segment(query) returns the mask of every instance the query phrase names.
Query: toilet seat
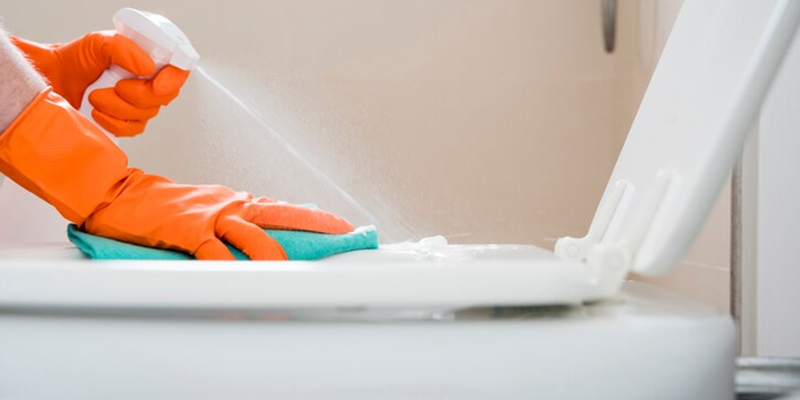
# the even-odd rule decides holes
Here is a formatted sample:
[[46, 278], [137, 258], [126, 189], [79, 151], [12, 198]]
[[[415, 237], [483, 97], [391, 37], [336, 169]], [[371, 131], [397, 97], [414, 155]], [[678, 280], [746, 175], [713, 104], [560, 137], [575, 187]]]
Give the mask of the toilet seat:
[[[428, 249], [407, 250], [386, 246], [378, 250], [352, 252], [313, 262], [249, 262], [245, 263], [178, 261], [83, 261], [79, 252], [70, 246], [54, 245], [48, 253], [37, 247], [5, 253], [0, 251], [0, 269], [0, 305], [11, 306], [120, 308], [139, 307], [164, 308], [204, 308], [322, 307], [511, 305], [548, 303], [578, 304], [588, 299], [575, 294], [590, 293], [592, 285], [585, 264], [563, 261], [553, 253], [534, 246], [508, 245], [475, 246], [451, 245]], [[48, 254], [55, 259], [41, 260], [41, 255]]]

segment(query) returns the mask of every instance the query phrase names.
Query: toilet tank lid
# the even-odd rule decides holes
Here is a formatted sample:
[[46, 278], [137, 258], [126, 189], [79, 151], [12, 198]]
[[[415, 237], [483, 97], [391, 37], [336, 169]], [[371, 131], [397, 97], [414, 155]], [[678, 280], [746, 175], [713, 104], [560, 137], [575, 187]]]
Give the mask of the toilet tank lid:
[[800, 19], [800, 0], [687, 0], [683, 5], [628, 135], [590, 229], [593, 242], [582, 256], [591, 262], [593, 252], [607, 255], [610, 248], [627, 256], [628, 270], [650, 275], [662, 274], [677, 264], [692, 244], [715, 202], [751, 128], [755, 122], [762, 102], [792, 41]]

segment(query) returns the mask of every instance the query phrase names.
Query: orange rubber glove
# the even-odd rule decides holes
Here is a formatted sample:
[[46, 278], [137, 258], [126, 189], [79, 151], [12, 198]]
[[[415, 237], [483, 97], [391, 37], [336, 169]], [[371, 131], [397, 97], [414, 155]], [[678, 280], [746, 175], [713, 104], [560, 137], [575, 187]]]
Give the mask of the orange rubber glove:
[[57, 208], [60, 214], [89, 233], [141, 245], [187, 252], [200, 259], [234, 260], [233, 256], [222, 243], [221, 238], [233, 245], [255, 260], [286, 260], [283, 248], [260, 228], [309, 231], [336, 234], [351, 232], [353, 228], [347, 221], [329, 212], [286, 204], [217, 186], [194, 186], [177, 184], [163, 177], [148, 175], [137, 169], [128, 168], [126, 155], [99, 130], [61, 97], [48, 88], [35, 99], [0, 137], [0, 172]]
[[[113, 63], [138, 76], [149, 76], [155, 73], [156, 67], [149, 55], [131, 40], [113, 31], [103, 31], [90, 33], [69, 43], [43, 45], [12, 36], [12, 42], [21, 49], [52, 86], [54, 91], [66, 99], [74, 108], [79, 109], [86, 89]], [[97, 123], [116, 136], [134, 136], [143, 132], [148, 121], [157, 115], [161, 106], [167, 106], [179, 93], [180, 89], [188, 77], [190, 72], [168, 65], [151, 79], [127, 79], [119, 81], [114, 88], [98, 89], [89, 94], [89, 102], [94, 108], [92, 116]]]

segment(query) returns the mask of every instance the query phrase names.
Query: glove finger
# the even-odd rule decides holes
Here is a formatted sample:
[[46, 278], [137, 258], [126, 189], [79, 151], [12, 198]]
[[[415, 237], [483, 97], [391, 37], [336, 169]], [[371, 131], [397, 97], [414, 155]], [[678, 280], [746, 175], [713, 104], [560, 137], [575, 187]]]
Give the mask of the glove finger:
[[206, 241], [197, 249], [193, 255], [200, 260], [217, 260], [232, 261], [237, 260], [228, 249], [218, 238], [214, 238]]
[[112, 64], [115, 64], [132, 73], [138, 76], [148, 76], [153, 74], [156, 70], [155, 64], [149, 55], [132, 40], [118, 33], [106, 31], [104, 32], [98, 32], [96, 37], [100, 42], [99, 51], [106, 68]]
[[156, 96], [163, 96], [168, 95], [174, 92], [178, 92], [189, 77], [190, 72], [185, 70], [180, 69], [171, 65], [167, 65], [162, 70], [158, 72], [156, 76], [153, 80], [153, 91]]
[[139, 108], [127, 102], [116, 94], [114, 88], [105, 88], [92, 91], [89, 95], [89, 101], [92, 106], [103, 113], [116, 118], [124, 120], [135, 120], [146, 121], [155, 117], [159, 111], [159, 107]]
[[153, 80], [143, 80], [129, 79], [119, 81], [115, 87], [115, 91], [121, 98], [137, 107], [144, 108], [168, 105], [172, 100], [178, 96], [179, 91], [175, 91], [164, 95], [156, 95], [153, 88]]
[[332, 234], [345, 234], [353, 231], [354, 227], [344, 219], [324, 210], [316, 210], [285, 203], [250, 203], [245, 205], [245, 219], [265, 229], [298, 230]]
[[283, 249], [277, 242], [261, 229], [254, 225], [236, 216], [230, 216], [220, 219], [217, 225], [217, 235], [243, 252], [252, 260], [286, 260], [287, 258]]
[[134, 120], [125, 120], [119, 119], [104, 113], [95, 108], [92, 112], [92, 118], [102, 127], [109, 132], [118, 137], [132, 137], [144, 132], [146, 125], [146, 121]]

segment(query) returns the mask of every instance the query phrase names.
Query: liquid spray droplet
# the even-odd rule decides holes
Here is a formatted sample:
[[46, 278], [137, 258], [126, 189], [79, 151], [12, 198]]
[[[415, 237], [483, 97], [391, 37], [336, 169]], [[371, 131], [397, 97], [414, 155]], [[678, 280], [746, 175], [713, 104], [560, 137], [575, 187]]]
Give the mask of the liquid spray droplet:
[[305, 167], [343, 198], [345, 202], [358, 212], [371, 223], [378, 224], [380, 221], [359, 202], [325, 173], [321, 170], [309, 162], [305, 156], [274, 128], [268, 122], [259, 112], [233, 93], [224, 85], [212, 76], [202, 67], [198, 67], [195, 71], [210, 83], [230, 100], [261, 126], [283, 146], [285, 151], [294, 157]]

